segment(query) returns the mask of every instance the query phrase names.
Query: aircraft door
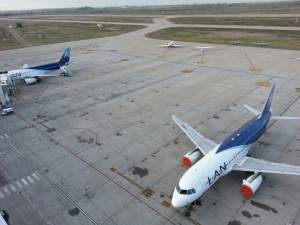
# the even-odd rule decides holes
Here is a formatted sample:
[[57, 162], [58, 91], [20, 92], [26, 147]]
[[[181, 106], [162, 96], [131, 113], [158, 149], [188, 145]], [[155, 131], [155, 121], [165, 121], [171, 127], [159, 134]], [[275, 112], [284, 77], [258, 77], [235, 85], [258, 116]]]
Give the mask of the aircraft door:
[[209, 187], [208, 182], [207, 184], [207, 179], [206, 179], [202, 177], [199, 179], [201, 186], [201, 193], [202, 191], [201, 196], [205, 191], [206, 193], [206, 191]]

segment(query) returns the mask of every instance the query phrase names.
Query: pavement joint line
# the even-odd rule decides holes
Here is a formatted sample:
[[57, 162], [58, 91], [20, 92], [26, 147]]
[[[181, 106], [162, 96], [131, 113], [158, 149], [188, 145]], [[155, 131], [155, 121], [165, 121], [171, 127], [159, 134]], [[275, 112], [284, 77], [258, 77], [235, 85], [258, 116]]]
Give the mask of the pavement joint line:
[[195, 225], [199, 225], [201, 224], [197, 222], [191, 218], [185, 215], [185, 214], [178, 210], [175, 210], [176, 212], [177, 213], [182, 217], [186, 219]]
[[[80, 107], [81, 108], [71, 110], [65, 113], [56, 115], [57, 116], [50, 117], [51, 119], [60, 117], [71, 113], [79, 110], [82, 109], [93, 106], [99, 104], [103, 103], [107, 103], [107, 102], [117, 98], [120, 97], [127, 95], [132, 93], [143, 89], [149, 87], [153, 85], [167, 80], [172, 78], [177, 77], [182, 75], [182, 72], [180, 72], [169, 76], [145, 85], [138, 87], [137, 88], [126, 91], [125, 92], [120, 94], [114, 95], [105, 99], [100, 100], [90, 104], [86, 106]], [[42, 124], [41, 124], [41, 125], [45, 126]]]
[[[118, 171], [119, 170], [114, 169], [114, 172], [118, 174], [118, 175], [122, 177], [131, 183], [139, 188], [139, 189], [144, 190], [146, 189], [144, 188], [135, 182], [133, 181], [129, 178]], [[196, 225], [200, 225], [200, 223], [198, 223], [194, 220], [192, 218], [188, 217], [183, 213], [178, 210], [176, 210], [176, 214], [177, 213], [184, 218], [190, 221], [191, 222]], [[149, 196], [144, 195], [147, 197]]]
[[[9, 135], [8, 142], [9, 140], [9, 145], [20, 155], [35, 169], [38, 173], [42, 176], [66, 199], [75, 207], [78, 208], [81, 213], [91, 222], [95, 225], [98, 225], [98, 223], [94, 220], [85, 212], [80, 208], [78, 204], [71, 200], [69, 196], [64, 192], [50, 179], [29, 160], [26, 156], [22, 153], [12, 144], [10, 140], [10, 136]], [[0, 120], [1, 123], [5, 125], [8, 129], [10, 132], [10, 128], [7, 124]]]
[[[130, 191], [122, 185], [114, 180], [97, 168], [85, 160], [74, 153], [69, 149], [65, 146], [53, 138], [36, 127], [20, 116], [18, 117], [30, 125], [38, 131], [47, 137], [52, 139], [59, 145], [76, 157], [101, 174], [107, 178], [112, 182], [117, 185], [121, 188], [140, 201], [145, 205], [162, 217], [164, 218], [172, 224], [174, 225], [179, 222], [175, 222], [170, 218], [166, 215], [165, 215], [142, 199]], [[13, 145], [11, 144], [10, 137], [9, 138], [9, 143], [12, 148], [16, 151], [32, 166], [37, 170], [37, 172], [41, 174], [54, 188], [68, 200], [71, 204], [79, 209], [85, 217], [89, 219], [93, 224], [98, 225], [90, 216], [86, 213], [74, 202], [56, 185], [41, 171], [24, 155]], [[4, 124], [8, 129], [10, 129], [8, 125], [2, 121], [0, 119], [0, 123]]]
[[[76, 156], [77, 155], [95, 146], [96, 144], [97, 146], [98, 140], [98, 135], [99, 137], [98, 133], [95, 132], [90, 129], [86, 128], [70, 128], [66, 129], [62, 131], [55, 133], [53, 136], [57, 135], [64, 132], [68, 130], [84, 130], [89, 132], [95, 135], [95, 140], [93, 142], [93, 144], [92, 144], [88, 147], [78, 152], [76, 152]], [[57, 140], [54, 141], [58, 142]]]
[[[274, 75], [271, 75], [262, 73], [258, 74], [253, 72], [249, 72], [248, 69], [244, 71], [242, 70], [237, 69], [223, 68], [205, 65], [200, 65], [192, 63], [188, 63], [180, 62], [180, 64], [185, 65], [192, 66], [196, 66], [195, 70], [196, 69], [198, 69], [202, 67], [207, 68], [225, 71], [228, 71], [240, 73], [245, 73], [249, 75], [259, 75], [274, 78]], [[173, 61], [169, 60], [161, 59], [150, 57], [139, 55], [127, 53], [117, 52], [114, 54], [133, 56], [135, 56], [135, 58], [141, 58], [150, 59], [158, 61], [162, 61], [172, 63], [178, 64], [178, 61]], [[291, 80], [300, 81], [299, 79], [277, 76], [276, 78], [286, 79], [287, 80]], [[110, 50], [99, 49], [99, 51], [108, 52], [110, 52]]]
[[39, 124], [48, 129], [49, 129], [51, 128], [47, 126], [43, 123], [37, 120], [36, 120], [38, 124]]
[[[67, 113], [62, 114], [51, 117], [51, 119], [56, 118], [75, 111], [101, 103], [106, 102], [108, 101], [124, 95], [129, 94], [137, 90], [140, 90], [162, 81], [169, 79], [178, 75], [181, 75], [182, 73], [174, 75], [173, 75], [151, 83], [137, 88], [136, 89], [127, 91], [118, 95], [113, 96], [109, 98], [101, 100], [75, 110], [68, 111]], [[274, 78], [274, 75], [262, 74], [264, 73], [257, 74], [252, 72], [239, 70], [235, 69], [222, 68], [210, 66], [197, 65], [188, 63], [181, 63], [182, 64], [194, 66], [193, 71], [201, 68], [202, 67], [211, 69], [215, 69], [224, 71], [229, 71], [241, 73], [244, 73], [248, 75], [252, 75], [270, 77], [270, 79]], [[275, 78], [294, 80], [295, 81], [300, 81], [299, 79], [282, 77], [279, 76]], [[138, 56], [130, 54], [122, 54], [125, 55], [135, 56], [137, 57], [154, 59], [155, 60], [159, 60], [157, 59], [149, 57]], [[107, 50], [100, 49], [100, 51], [109, 52], [111, 51]], [[165, 60], [160, 60], [161, 61], [165, 61], [175, 63], [179, 63]], [[42, 124], [40, 125], [44, 126], [46, 125]], [[39, 102], [38, 102], [36, 103], [43, 104]], [[39, 112], [43, 110], [41, 108], [41, 110]], [[43, 106], [46, 107], [46, 106], [47, 105]], [[120, 54], [122, 53], [117, 53]]]
[[[257, 89], [260, 88], [259, 86], [257, 87], [255, 87], [254, 90], [252, 90], [248, 92], [243, 96], [241, 97], [244, 97], [248, 95]], [[153, 146], [150, 145], [146, 143], [142, 143], [145, 145], [149, 147], [154, 149]], [[240, 100], [240, 98], [230, 104], [227, 106], [229, 106], [233, 103], [234, 103], [239, 100]], [[207, 102], [211, 101], [210, 100], [214, 98], [213, 96], [211, 99], [207, 99]], [[131, 142], [124, 146], [127, 146], [134, 142], [135, 141]], [[166, 144], [174, 143], [173, 142], [173, 140], [171, 140], [171, 141]], [[146, 136], [143, 136], [137, 139], [137, 140], [141, 139]], [[224, 109], [221, 109], [221, 110], [216, 113], [223, 111], [222, 110]], [[213, 138], [211, 139], [213, 139], [219, 135], [219, 134], [217, 135]], [[162, 127], [165, 125], [163, 124], [160, 126]], [[211, 116], [210, 116], [207, 118], [211, 118]], [[150, 131], [156, 130], [154, 129]], [[181, 135], [178, 136], [178, 137], [179, 138]], [[161, 151], [159, 150], [155, 152]], [[184, 114], [179, 114], [181, 115], [185, 114], [183, 113]], [[269, 81], [271, 79], [270, 77]], [[232, 89], [230, 88], [229, 88], [227, 89]], [[206, 121], [206, 120], [207, 119], [203, 120]], [[152, 154], [154, 154], [153, 152]]]
[[113, 171], [123, 178], [128, 181], [132, 184], [139, 188], [139, 189], [144, 190], [144, 188], [140, 185], [135, 182], [123, 174], [121, 173], [117, 170]]

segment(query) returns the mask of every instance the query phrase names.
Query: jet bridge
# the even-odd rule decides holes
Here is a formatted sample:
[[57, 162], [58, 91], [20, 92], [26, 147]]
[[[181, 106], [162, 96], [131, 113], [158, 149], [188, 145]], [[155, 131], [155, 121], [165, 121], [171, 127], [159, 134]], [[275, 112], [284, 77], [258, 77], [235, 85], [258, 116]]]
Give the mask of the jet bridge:
[[1, 72], [0, 75], [0, 99], [2, 106], [5, 106], [8, 102], [9, 104], [10, 100], [8, 96], [9, 91], [11, 82], [10, 78], [8, 76], [7, 72]]

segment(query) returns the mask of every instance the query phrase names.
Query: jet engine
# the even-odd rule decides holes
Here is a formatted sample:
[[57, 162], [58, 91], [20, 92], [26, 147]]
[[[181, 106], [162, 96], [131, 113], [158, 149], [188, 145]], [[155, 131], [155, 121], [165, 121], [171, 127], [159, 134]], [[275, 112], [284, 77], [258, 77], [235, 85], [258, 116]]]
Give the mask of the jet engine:
[[240, 190], [243, 194], [244, 196], [249, 197], [253, 195], [259, 187], [261, 184], [263, 179], [261, 173], [257, 173], [259, 174], [254, 174], [249, 177], [245, 180], [243, 180], [243, 184], [241, 186]]
[[38, 80], [35, 78], [27, 78], [25, 79], [24, 79], [27, 85], [29, 85], [37, 82]]
[[183, 164], [188, 167], [190, 167], [198, 161], [201, 157], [201, 153], [199, 149], [198, 148], [194, 150], [189, 152], [185, 155], [184, 156], [182, 159]]

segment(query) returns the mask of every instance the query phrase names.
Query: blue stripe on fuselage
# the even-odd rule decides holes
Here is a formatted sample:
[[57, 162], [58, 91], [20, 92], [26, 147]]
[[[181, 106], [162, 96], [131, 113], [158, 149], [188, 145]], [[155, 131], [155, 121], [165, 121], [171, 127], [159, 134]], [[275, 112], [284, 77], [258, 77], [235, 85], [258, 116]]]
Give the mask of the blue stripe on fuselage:
[[48, 71], [52, 70], [56, 70], [60, 68], [60, 65], [57, 63], [49, 63], [51, 64], [47, 64], [33, 67], [28, 68], [26, 69], [30, 69], [45, 70], [50, 70]]
[[216, 152], [217, 153], [221, 152], [228, 149], [238, 146], [244, 145], [248, 145], [254, 143], [265, 131], [269, 120], [271, 116], [271, 111], [260, 117], [260, 119], [258, 115], [249, 121], [236, 131], [234, 133], [224, 140]]

